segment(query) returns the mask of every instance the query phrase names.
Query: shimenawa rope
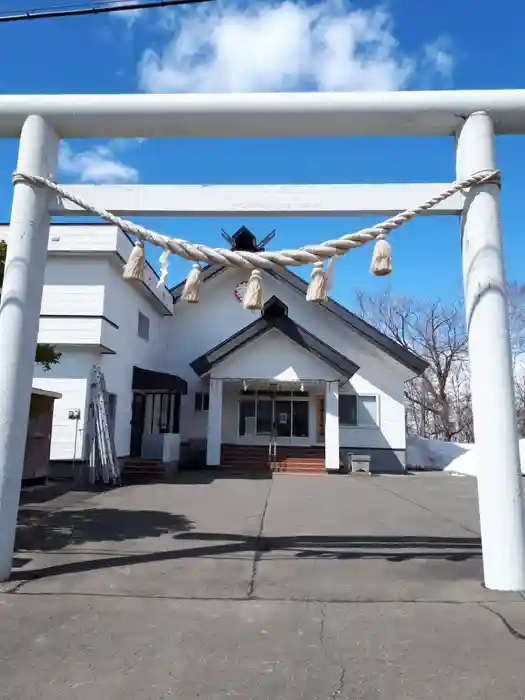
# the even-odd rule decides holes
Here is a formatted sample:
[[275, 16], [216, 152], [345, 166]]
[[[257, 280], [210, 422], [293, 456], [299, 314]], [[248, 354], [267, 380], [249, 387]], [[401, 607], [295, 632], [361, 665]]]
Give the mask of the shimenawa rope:
[[[388, 234], [416, 216], [423, 214], [460, 191], [476, 185], [491, 183], [500, 184], [500, 174], [499, 170], [482, 170], [460, 181], [455, 182], [438, 195], [411, 209], [406, 210], [373, 226], [319, 244], [307, 245], [297, 249], [259, 252], [233, 251], [227, 249], [215, 248], [160, 234], [87, 203], [48, 178], [16, 172], [12, 176], [13, 185], [21, 183], [47, 188], [86, 211], [103, 219], [137, 238], [134, 248], [125, 266], [123, 275], [127, 279], [142, 279], [145, 259], [144, 241], [164, 249], [161, 258], [161, 274], [159, 285], [164, 283], [167, 275], [168, 257], [172, 254], [196, 262], [187, 278], [182, 298], [189, 302], [198, 302], [201, 282], [202, 263], [244, 268], [251, 271], [243, 302], [246, 309], [261, 309], [263, 303], [261, 269], [277, 270], [281, 267], [301, 266], [305, 264], [313, 264], [312, 278], [306, 295], [309, 301], [326, 300], [335, 260], [351, 250], [371, 241], [375, 242], [370, 271], [377, 276], [389, 275], [392, 271], [392, 261], [391, 246], [387, 239]], [[328, 269], [324, 271], [324, 263], [328, 259]]]

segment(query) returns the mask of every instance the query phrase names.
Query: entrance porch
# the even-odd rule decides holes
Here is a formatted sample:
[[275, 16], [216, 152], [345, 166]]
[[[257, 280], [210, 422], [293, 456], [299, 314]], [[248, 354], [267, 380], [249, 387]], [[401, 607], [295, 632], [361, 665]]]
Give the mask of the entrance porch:
[[335, 350], [289, 317], [287, 305], [275, 296], [265, 304], [260, 318], [191, 363], [192, 368], [204, 380], [209, 382], [209, 397], [206, 462], [208, 466], [221, 466], [221, 444], [268, 446], [270, 462], [274, 460], [278, 446], [297, 447], [324, 446], [325, 467], [327, 471], [339, 471], [339, 389], [360, 369], [355, 363]]
[[187, 383], [177, 376], [136, 367], [134, 367], [132, 381], [133, 394], [130, 427], [130, 445], [129, 454], [131, 458], [158, 461], [166, 463], [178, 462], [180, 449], [180, 436], [179, 431], [181, 395], [187, 393]]
[[339, 446], [339, 382], [321, 380], [276, 382], [261, 380], [224, 379], [210, 378], [206, 462], [208, 466], [232, 465], [244, 459], [260, 466], [264, 463], [271, 465], [278, 470], [291, 460], [297, 460], [302, 466], [321, 467], [329, 471], [338, 471], [340, 467]]

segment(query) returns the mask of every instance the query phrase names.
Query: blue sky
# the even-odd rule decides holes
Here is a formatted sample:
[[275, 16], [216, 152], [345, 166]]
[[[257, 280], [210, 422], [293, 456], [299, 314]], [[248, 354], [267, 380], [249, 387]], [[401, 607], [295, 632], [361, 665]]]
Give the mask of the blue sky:
[[[157, 10], [94, 17], [44, 20], [0, 25], [0, 93], [96, 93], [291, 90], [465, 89], [523, 87], [525, 4], [520, 0], [505, 0], [496, 13], [490, 0], [425, 2], [421, 0], [391, 0], [380, 5], [369, 0], [351, 3], [338, 0], [319, 2], [223, 2], [173, 11]], [[450, 139], [333, 139], [113, 141], [70, 141], [61, 153], [61, 182], [220, 183], [290, 183], [450, 181], [454, 178], [453, 144]], [[379, 292], [389, 286], [399, 293], [428, 297], [454, 298], [461, 294], [458, 220], [431, 216], [408, 224], [393, 235], [394, 273], [388, 280], [377, 280], [368, 274], [371, 246], [353, 252], [338, 264], [333, 294], [342, 302], [351, 306], [356, 290]], [[271, 247], [292, 247], [332, 238], [373, 223], [375, 219], [341, 218], [333, 219], [160, 219], [140, 221], [158, 231], [214, 246], [222, 246], [221, 227], [232, 234], [242, 222], [261, 238], [274, 227], [278, 233]], [[519, 222], [523, 180], [518, 169], [525, 156], [525, 137], [499, 137], [497, 162], [503, 173], [502, 216], [508, 279], [523, 281], [522, 263], [525, 247]], [[11, 195], [10, 175], [16, 164], [16, 141], [0, 142], [0, 220], [8, 221]], [[169, 282], [174, 284], [187, 274], [187, 263], [171, 258]], [[47, 2], [0, 0], [0, 10], [43, 5]], [[433, 274], [428, 274], [429, 255], [433, 262]], [[69, 4], [66, 0], [53, 0], [52, 5]], [[158, 251], [153, 251], [152, 264], [157, 265]]]

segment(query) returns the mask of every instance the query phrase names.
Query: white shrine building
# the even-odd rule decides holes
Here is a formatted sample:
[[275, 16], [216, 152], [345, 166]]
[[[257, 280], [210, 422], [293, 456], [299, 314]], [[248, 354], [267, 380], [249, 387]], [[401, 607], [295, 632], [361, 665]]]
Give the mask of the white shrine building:
[[[132, 249], [133, 241], [116, 227], [104, 224], [63, 224], [51, 226], [38, 340], [55, 346], [62, 354], [59, 364], [47, 371], [35, 365], [34, 386], [62, 394], [55, 404], [51, 459], [60, 463], [87, 459], [86, 431], [93, 364], [102, 367], [109, 395], [117, 456], [176, 462], [182, 455], [202, 454], [208, 466], [228, 465], [232, 459], [267, 459], [269, 443], [294, 455], [319, 455], [328, 471], [338, 471], [350, 454], [369, 454], [373, 471], [403, 472], [406, 446], [404, 384], [427, 368], [423, 360], [390, 339], [333, 300], [317, 303], [305, 301], [306, 283], [288, 269], [278, 273], [263, 272], [264, 311], [247, 311], [242, 306], [242, 294], [247, 272], [211, 265], [204, 271], [200, 302], [192, 305], [180, 300], [183, 285], [157, 288], [158, 276], [148, 265], [142, 282], [123, 280], [121, 270]], [[8, 239], [8, 226], [0, 226], [0, 238]], [[80, 409], [80, 419], [71, 419], [74, 409]]]

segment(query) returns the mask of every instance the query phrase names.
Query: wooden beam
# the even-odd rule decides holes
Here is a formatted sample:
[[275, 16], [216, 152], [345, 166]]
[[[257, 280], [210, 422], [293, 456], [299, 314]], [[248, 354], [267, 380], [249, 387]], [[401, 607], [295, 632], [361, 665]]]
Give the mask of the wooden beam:
[[[447, 188], [449, 183], [408, 183], [402, 184], [244, 185], [65, 185], [66, 190], [91, 204], [120, 216], [136, 217], [144, 215], [153, 216], [210, 217], [238, 216], [285, 217], [391, 215], [420, 204]], [[53, 216], [81, 216], [86, 214], [77, 205], [53, 197], [49, 209]], [[443, 215], [460, 215], [465, 197], [461, 194], [456, 194], [433, 209], [431, 213]]]

